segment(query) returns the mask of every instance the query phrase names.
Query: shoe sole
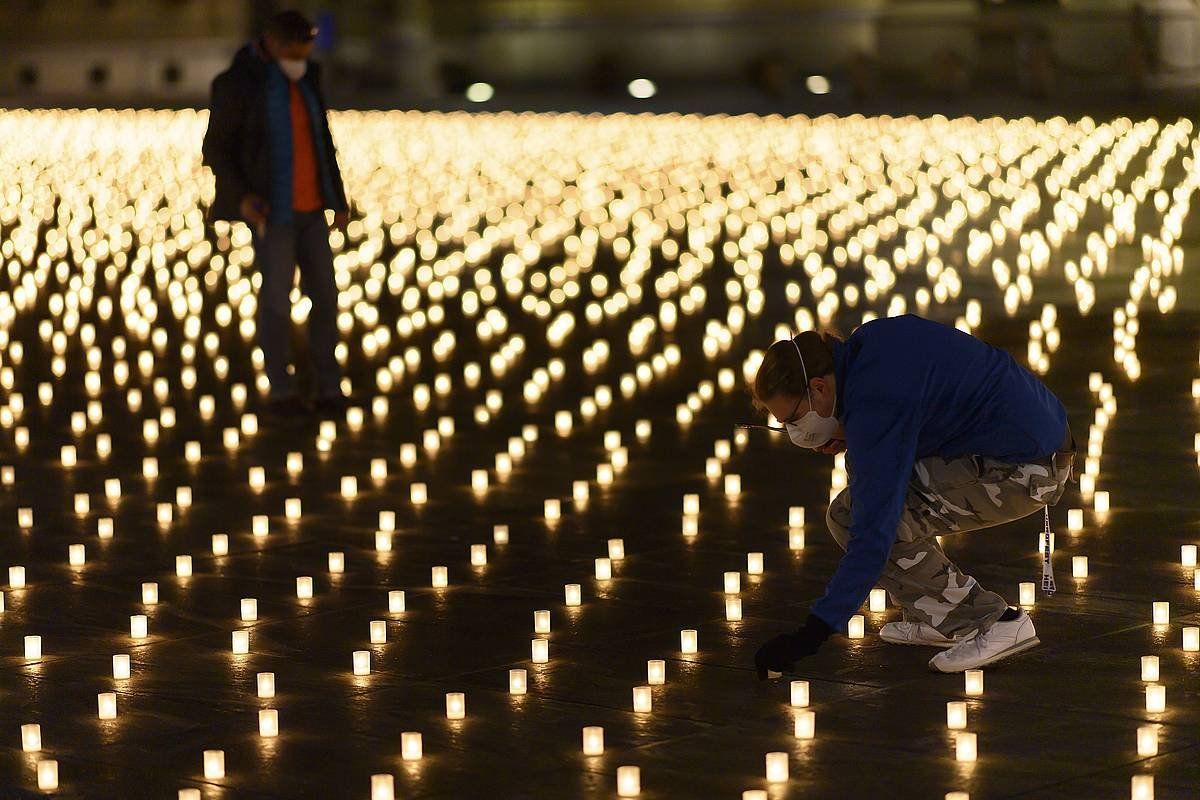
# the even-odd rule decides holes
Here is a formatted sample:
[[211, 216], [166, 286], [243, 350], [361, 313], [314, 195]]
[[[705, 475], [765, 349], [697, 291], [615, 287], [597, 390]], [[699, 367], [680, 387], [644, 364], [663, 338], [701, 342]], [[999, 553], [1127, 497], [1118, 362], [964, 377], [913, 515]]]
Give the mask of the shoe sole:
[[952, 674], [962, 672], [968, 669], [975, 669], [992, 664], [1030, 649], [1040, 644], [1040, 639], [1036, 636], [1021, 642], [999, 653], [987, 660], [967, 665], [963, 665], [954, 669], [942, 669], [931, 660], [928, 665], [934, 671], [946, 674]]
[[947, 649], [960, 643], [961, 640], [954, 640], [943, 642], [938, 642], [922, 640], [917, 640], [894, 638], [880, 634], [879, 638], [887, 643], [910, 646], [926, 646]]

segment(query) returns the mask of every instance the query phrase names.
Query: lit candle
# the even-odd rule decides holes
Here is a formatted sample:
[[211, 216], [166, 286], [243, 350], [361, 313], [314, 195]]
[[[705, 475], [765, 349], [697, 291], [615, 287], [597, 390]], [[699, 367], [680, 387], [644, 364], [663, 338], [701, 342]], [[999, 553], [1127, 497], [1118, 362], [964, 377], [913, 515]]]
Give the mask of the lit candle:
[[548, 663], [548, 640], [544, 638], [536, 638], [531, 641], [531, 658], [534, 664], [543, 664]]
[[767, 790], [755, 789], [750, 790], [746, 790], [742, 792], [741, 800], [769, 800], [769, 796]]
[[1163, 601], [1156, 601], [1152, 603], [1152, 620], [1154, 625], [1165, 625], [1169, 624], [1169, 602]]
[[1156, 726], [1152, 725], [1146, 725], [1137, 727], [1137, 752], [1139, 757], [1155, 756], [1158, 752], [1158, 731]]
[[640, 768], [636, 766], [619, 766], [617, 770], [617, 791], [618, 797], [638, 797], [640, 794]]
[[112, 656], [112, 668], [113, 678], [117, 680], [124, 680], [129, 679], [131, 672], [130, 656], [126, 654], [118, 654]]
[[685, 516], [682, 520], [682, 534], [687, 537], [698, 535], [698, 518], [693, 516]]
[[448, 720], [463, 720], [465, 717], [465, 694], [460, 692], [451, 692], [446, 694], [445, 698], [446, 708], [446, 715]]
[[975, 733], [963, 732], [958, 732], [955, 736], [955, 748], [956, 760], [962, 762], [974, 762], [977, 758], [977, 736]]
[[309, 599], [313, 597], [313, 578], [309, 576], [300, 576], [296, 578], [296, 594], [299, 599]]
[[41, 750], [41, 743], [40, 724], [32, 723], [21, 725], [22, 750], [25, 752], [37, 752]]
[[404, 590], [391, 590], [388, 594], [388, 601], [389, 613], [403, 613], [406, 609], [406, 598]]
[[772, 752], [766, 754], [765, 760], [766, 764], [766, 780], [770, 783], [780, 783], [787, 782], [789, 778], [789, 771], [788, 754], [785, 752]]
[[726, 616], [726, 621], [740, 621], [742, 618], [742, 602], [740, 597], [732, 596], [727, 596], [725, 600]]
[[652, 691], [650, 686], [638, 686], [633, 688], [633, 711], [640, 713], [649, 713], [652, 709]]
[[373, 481], [385, 481], [388, 476], [388, 467], [387, 460], [382, 458], [372, 458], [370, 464], [370, 474]]
[[686, 515], [697, 515], [700, 511], [700, 499], [698, 494], [685, 494], [683, 502], [683, 513]]
[[340, 574], [344, 572], [345, 566], [345, 561], [344, 552], [338, 551], [330, 551], [327, 557], [329, 572], [333, 574]]
[[879, 588], [873, 588], [870, 593], [869, 598], [869, 610], [874, 613], [882, 612], [886, 610], [886, 590]]
[[242, 655], [249, 653], [249, 631], [243, 630], [232, 631], [232, 653]]
[[1150, 656], [1142, 656], [1140, 660], [1141, 666], [1141, 678], [1143, 682], [1155, 682], [1159, 680], [1160, 671], [1159, 656], [1148, 655]]
[[560, 500], [551, 498], [544, 501], [544, 516], [547, 521], [555, 521], [561, 518], [561, 505]]
[[1072, 557], [1072, 573], [1074, 578], [1082, 579], [1088, 577], [1088, 556], [1078, 555]]
[[393, 548], [392, 539], [392, 533], [384, 531], [375, 531], [375, 548], [377, 552], [391, 552]]
[[42, 653], [42, 637], [39, 635], [28, 635], [24, 637], [24, 651], [26, 659], [36, 659], [41, 657]]
[[364, 676], [370, 674], [370, 651], [365, 650], [353, 651], [352, 657], [353, 663], [353, 674], [356, 676]]
[[1083, 509], [1073, 508], [1068, 510], [1068, 531], [1079, 531], [1083, 529]]
[[601, 558], [596, 558], [594, 572], [597, 580], [608, 580], [612, 578], [611, 560], [605, 556]]
[[178, 577], [188, 577], [192, 575], [192, 559], [190, 555], [180, 555], [176, 557], [176, 572]]
[[1181, 546], [1181, 565], [1185, 567], [1197, 567], [1197, 546], [1193, 544], [1186, 544]]
[[596, 472], [596, 480], [599, 486], [608, 486], [612, 484], [614, 477], [614, 470], [612, 465], [608, 463], [602, 463], [597, 465]]
[[394, 783], [394, 776], [391, 774], [375, 774], [371, 776], [371, 800], [395, 800]]
[[256, 598], [242, 598], [240, 601], [240, 615], [242, 621], [256, 621], [258, 617], [257, 602]]
[[159, 600], [158, 586], [157, 582], [142, 582], [142, 603], [145, 605], [156, 605]]
[[685, 629], [681, 631], [681, 652], [684, 654], [694, 654], [698, 652], [698, 637], [696, 629]]
[[567, 584], [565, 587], [565, 605], [569, 607], [577, 607], [581, 605], [581, 584]]
[[793, 528], [789, 530], [789, 549], [793, 551], [803, 550], [805, 546], [805, 537], [803, 528]]
[[495, 525], [493, 528], [493, 542], [498, 545], [505, 544], [509, 541], [509, 529], [507, 525]]
[[97, 695], [98, 709], [98, 718], [102, 720], [111, 720], [116, 718], [117, 714], [117, 709], [116, 694], [113, 692], [102, 692]]
[[204, 777], [210, 780], [223, 778], [225, 774], [224, 754], [224, 750], [205, 750], [203, 753], [203, 765]]
[[9, 569], [9, 586], [14, 589], [26, 587], [26, 572], [24, 566], [11, 566]]
[[387, 642], [387, 635], [386, 622], [382, 620], [374, 620], [369, 623], [369, 636], [371, 644], [382, 644]]
[[1182, 634], [1182, 649], [1186, 652], [1200, 652], [1200, 627], [1192, 626], [1183, 627]]
[[433, 588], [446, 588], [448, 585], [448, 568], [445, 566], [434, 566], [431, 570], [431, 583]]
[[810, 701], [810, 689], [808, 681], [804, 680], [792, 680], [790, 683], [790, 703], [792, 707], [800, 708], [808, 706]]
[[285, 516], [288, 520], [293, 521], [299, 520], [302, 515], [302, 503], [301, 498], [285, 498]]
[[534, 612], [534, 632], [540, 634], [549, 633], [551, 629], [550, 620], [550, 612], [547, 610], [538, 610]]
[[271, 672], [261, 672], [256, 674], [257, 694], [259, 698], [269, 699], [275, 697], [276, 692], [275, 673]]
[[132, 639], [137, 640], [145, 639], [147, 636], [147, 616], [139, 614], [130, 616], [130, 634]]
[[1136, 775], [1131, 777], [1131, 800], [1154, 800], [1154, 780], [1153, 775]]
[[1098, 514], [1102, 514], [1108, 512], [1110, 508], [1110, 495], [1108, 491], [1101, 490], [1094, 493], [1093, 501], [1094, 505], [1094, 511]]
[[100, 539], [112, 539], [114, 531], [114, 522], [112, 518], [105, 517], [97, 519], [97, 534]]
[[486, 545], [482, 544], [473, 544], [470, 548], [470, 563], [474, 566], [485, 566], [487, 563], [487, 554]]
[[1146, 687], [1146, 694], [1145, 707], [1147, 712], [1154, 713], [1160, 713], [1165, 712], [1166, 706], [1166, 687], [1161, 684], [1148, 684]]
[[982, 696], [984, 692], [984, 675], [982, 670], [976, 669], [969, 669], [964, 672], [965, 686], [964, 691], [967, 696]]
[[764, 568], [763, 553], [759, 552], [751, 552], [747, 554], [747, 573], [751, 575], [759, 575], [763, 574]]
[[36, 764], [38, 789], [41, 791], [52, 791], [57, 790], [59, 784], [58, 767], [58, 762], [55, 760], [38, 760]]
[[789, 527], [796, 528], [802, 528], [805, 524], [805, 511], [804, 507], [798, 506], [789, 507]]
[[425, 483], [413, 483], [410, 487], [410, 500], [413, 505], [423, 505], [427, 503], [428, 499], [427, 488]]
[[423, 751], [422, 734], [419, 732], [402, 732], [401, 739], [402, 759], [406, 761], [416, 761], [422, 758]]
[[851, 639], [860, 639], [864, 638], [865, 619], [862, 614], [854, 614], [848, 621], [847, 636]]
[[604, 736], [603, 727], [599, 726], [584, 726], [582, 733], [582, 747], [584, 755], [593, 756], [602, 755], [604, 751]]
[[794, 736], [799, 739], [811, 739], [815, 738], [815, 712], [805, 709], [795, 711], [794, 726]]
[[1019, 605], [1024, 606], [1031, 606], [1035, 604], [1035, 584], [1032, 582], [1021, 582], [1019, 585]]
[[647, 665], [647, 683], [652, 686], [657, 685], [663, 685], [665, 682], [665, 660], [648, 660]]
[[489, 477], [487, 471], [483, 469], [474, 469], [471, 473], [471, 485], [474, 492], [481, 493], [487, 491], [489, 483]]
[[740, 592], [740, 572], [728, 571], [724, 573], [724, 592], [727, 594], [736, 594]]
[[526, 694], [527, 688], [527, 674], [525, 669], [509, 669], [509, 693], [513, 695], [522, 695]]
[[615, 561], [619, 561], [624, 559], [625, 551], [623, 539], [618, 538], [608, 539], [608, 552], [610, 560]]
[[967, 724], [967, 703], [962, 701], [951, 701], [947, 703], [947, 727], [952, 730], [961, 730], [966, 728]]
[[724, 476], [724, 491], [726, 496], [730, 498], [736, 498], [740, 495], [741, 489], [741, 484], [740, 475], [736, 474], [728, 474]]
[[219, 533], [212, 536], [212, 551], [214, 555], [223, 556], [228, 554], [228, 535], [223, 533]]

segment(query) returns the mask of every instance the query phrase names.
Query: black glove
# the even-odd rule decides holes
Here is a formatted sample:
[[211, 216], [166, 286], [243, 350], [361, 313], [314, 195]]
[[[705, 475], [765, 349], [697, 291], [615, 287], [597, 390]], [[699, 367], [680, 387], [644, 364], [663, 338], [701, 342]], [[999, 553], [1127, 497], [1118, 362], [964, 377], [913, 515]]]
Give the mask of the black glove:
[[833, 629], [817, 615], [809, 614], [804, 625], [793, 633], [779, 635], [768, 641], [758, 649], [755, 655], [755, 664], [760, 681], [766, 679], [768, 670], [776, 672], [791, 672], [796, 661], [804, 657], [814, 655], [822, 643], [833, 633]]

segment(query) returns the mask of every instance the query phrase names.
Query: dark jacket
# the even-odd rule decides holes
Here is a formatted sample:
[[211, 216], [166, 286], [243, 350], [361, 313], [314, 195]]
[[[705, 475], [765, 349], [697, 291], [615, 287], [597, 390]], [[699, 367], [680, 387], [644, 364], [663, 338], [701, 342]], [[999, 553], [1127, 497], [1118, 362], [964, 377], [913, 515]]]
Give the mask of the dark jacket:
[[[210, 115], [202, 147], [202, 163], [212, 169], [216, 180], [215, 197], [207, 215], [208, 223], [218, 220], [243, 220], [239, 208], [241, 200], [247, 193], [255, 193], [268, 202], [270, 195], [270, 158], [265, 96], [266, 70], [270, 57], [263, 48], [261, 41], [251, 41], [238, 51], [230, 68], [220, 74], [212, 81]], [[332, 139], [326, 123], [324, 141], [316, 142], [318, 158], [324, 158], [337, 196], [324, 198], [327, 207], [339, 212], [348, 208]], [[327, 107], [320, 86], [320, 64], [310, 60], [303, 82], [309, 85], [317, 99], [322, 112], [327, 115]]]

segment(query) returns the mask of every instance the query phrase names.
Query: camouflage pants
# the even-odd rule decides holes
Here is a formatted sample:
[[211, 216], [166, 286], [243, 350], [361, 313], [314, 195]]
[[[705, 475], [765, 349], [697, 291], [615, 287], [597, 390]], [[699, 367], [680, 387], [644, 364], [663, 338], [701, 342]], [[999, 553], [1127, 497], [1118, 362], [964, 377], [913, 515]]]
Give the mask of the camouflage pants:
[[[952, 459], [929, 457], [915, 462], [895, 541], [879, 584], [887, 591], [893, 604], [900, 608], [906, 621], [927, 623], [948, 637], [988, 628], [1008, 607], [1004, 597], [985, 589], [946, 557], [936, 536], [980, 529], [1019, 519], [1058, 502], [1070, 475], [1070, 460], [1060, 455], [1032, 463], [1014, 464], [974, 455]], [[827, 523], [834, 538], [844, 550], [850, 537], [851, 499], [848, 488], [836, 495], [827, 512]]]

